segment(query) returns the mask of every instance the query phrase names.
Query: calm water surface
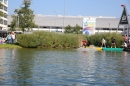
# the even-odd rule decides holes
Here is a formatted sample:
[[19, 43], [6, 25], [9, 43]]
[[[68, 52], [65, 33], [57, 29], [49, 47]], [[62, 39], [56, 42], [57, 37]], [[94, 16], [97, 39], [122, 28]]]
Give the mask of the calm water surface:
[[19, 85], [24, 86], [36, 86], [40, 85], [49, 86], [106, 86], [130, 86], [130, 52], [115, 52], [103, 51], [83, 50], [79, 49], [65, 50], [54, 50], [50, 49], [46, 50], [40, 49], [0, 49], [0, 86], [2, 85], [6, 86], [10, 85], [17, 86]]

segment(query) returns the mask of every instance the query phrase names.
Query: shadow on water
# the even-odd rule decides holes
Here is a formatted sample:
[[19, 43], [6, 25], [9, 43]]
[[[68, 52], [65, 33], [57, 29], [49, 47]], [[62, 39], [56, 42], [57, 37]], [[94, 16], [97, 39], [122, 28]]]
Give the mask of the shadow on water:
[[84, 86], [88, 85], [91, 86], [95, 85], [100, 86], [108, 85], [109, 86], [113, 85], [122, 86], [129, 86], [130, 84], [130, 79], [129, 81], [130, 75], [130, 53], [128, 52], [116, 52], [100, 51], [96, 51], [91, 49], [86, 50], [68, 49], [58, 49], [60, 50], [54, 49], [45, 49], [47, 50], [39, 49], [0, 49], [0, 85], [15, 85], [15, 86], [19, 85], [26, 86], [31, 85], [29, 86], [36, 85], [44, 85], [59, 86], [63, 85], [78, 86]]
[[25, 84], [29, 84], [32, 80], [31, 77], [32, 79], [32, 72], [31, 68], [33, 68], [34, 56], [33, 57], [34, 51], [32, 51], [24, 49], [6, 49], [6, 57], [9, 58], [5, 61], [7, 61], [6, 66], [7, 64], [8, 69], [6, 77], [8, 77], [7, 81], [3, 83], [9, 84], [13, 84], [17, 85], [21, 84], [25, 86], [27, 85]]

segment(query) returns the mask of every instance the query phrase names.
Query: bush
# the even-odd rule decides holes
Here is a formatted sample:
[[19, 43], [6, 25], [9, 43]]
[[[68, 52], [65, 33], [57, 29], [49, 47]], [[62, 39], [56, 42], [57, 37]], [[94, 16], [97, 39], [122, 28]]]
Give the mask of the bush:
[[35, 47], [48, 48], [74, 48], [79, 46], [79, 43], [77, 39], [78, 39], [78, 35], [70, 34], [61, 34], [49, 32], [39, 31], [41, 32], [36, 32], [32, 34], [26, 34], [18, 35], [18, 41], [19, 45], [23, 46], [24, 47], [31, 48]]
[[18, 35], [17, 38], [18, 44], [22, 46], [23, 47], [29, 48], [27, 47], [32, 48], [34, 48], [40, 45], [39, 36], [35, 34], [20, 34], [22, 35]]
[[123, 38], [121, 34], [113, 33], [106, 33], [91, 35], [91, 36], [79, 34], [61, 34], [49, 32], [39, 31], [41, 32], [37, 31], [39, 32], [36, 32], [32, 34], [24, 34], [18, 35], [17, 40], [18, 40], [18, 44], [22, 46], [22, 47], [31, 48], [39, 47], [44, 48], [76, 48], [82, 45], [82, 41], [85, 39], [89, 40], [88, 41], [87, 45], [89, 46], [90, 45], [94, 45], [100, 47], [101, 45], [102, 38], [103, 38], [107, 41], [106, 42], [107, 47], [111, 47], [111, 39], [113, 36], [116, 40], [116, 45], [117, 47], [121, 47], [121, 46], [123, 42]]
[[121, 46], [123, 42], [123, 38], [121, 34], [113, 33], [104, 33], [100, 34], [97, 34], [90, 36], [89, 40], [88, 40], [90, 44], [92, 44], [99, 47], [101, 46], [102, 37], [103, 38], [107, 41], [106, 42], [107, 47], [111, 47], [111, 39], [113, 36], [116, 40], [116, 45], [117, 47], [121, 47]]

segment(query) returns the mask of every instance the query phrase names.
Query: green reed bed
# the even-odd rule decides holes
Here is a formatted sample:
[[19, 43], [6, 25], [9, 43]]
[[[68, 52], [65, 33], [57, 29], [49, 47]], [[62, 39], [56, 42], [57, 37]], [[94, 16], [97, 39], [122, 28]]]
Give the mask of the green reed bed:
[[92, 45], [100, 47], [101, 45], [102, 38], [103, 38], [107, 41], [106, 42], [107, 47], [111, 47], [111, 39], [113, 36], [116, 40], [116, 45], [117, 47], [121, 47], [121, 46], [123, 42], [123, 36], [121, 34], [113, 33], [103, 33], [87, 36], [89, 35], [75, 34], [63, 34], [50, 32], [38, 31], [39, 32], [35, 32], [32, 34], [21, 34], [17, 36], [17, 40], [19, 45], [26, 48], [34, 48], [38, 47], [43, 48], [77, 48], [82, 45], [82, 41], [85, 39], [89, 40], [87, 45]]
[[123, 42], [123, 36], [121, 34], [113, 33], [99, 33], [101, 34], [97, 34], [89, 36], [88, 40], [88, 44], [91, 45], [92, 44], [96, 46], [99, 46], [100, 48], [102, 39], [103, 37], [106, 41], [106, 43], [107, 47], [111, 47], [111, 38], [114, 37], [116, 41], [116, 47], [121, 47], [121, 46]]
[[32, 34], [24, 34], [18, 35], [17, 40], [18, 40], [18, 44], [23, 47], [30, 48], [34, 48], [38, 47], [45, 48], [75, 48], [79, 47], [78, 35], [70, 34], [62, 34], [49, 32], [39, 31], [41, 32], [36, 32]]

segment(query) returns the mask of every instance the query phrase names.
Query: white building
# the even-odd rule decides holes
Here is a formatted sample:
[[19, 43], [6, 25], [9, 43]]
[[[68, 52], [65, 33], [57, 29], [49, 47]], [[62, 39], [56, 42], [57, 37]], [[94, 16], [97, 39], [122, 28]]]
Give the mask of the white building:
[[4, 4], [2, 5], [4, 6], [0, 7], [0, 11], [3, 12], [4, 16], [0, 17], [0, 30], [7, 30], [8, 27], [7, 22], [8, 8], [8, 0], [0, 0], [1, 4]]
[[[95, 16], [68, 16], [56, 15], [58, 16], [54, 15], [42, 15], [38, 14], [40, 15], [35, 15], [34, 20], [35, 22], [38, 26], [38, 28], [33, 28], [34, 32], [36, 30], [41, 30], [53, 32], [64, 32], [64, 28], [69, 25], [73, 27], [77, 25], [76, 24], [82, 27], [83, 29], [85, 24], [86, 27], [86, 25], [85, 23], [87, 22], [87, 26], [88, 28], [92, 28], [95, 34], [96, 33], [112, 32], [116, 32], [119, 22], [120, 18], [112, 17]], [[122, 33], [125, 28], [124, 25], [121, 25], [119, 28], [118, 33]], [[12, 20], [11, 16], [8, 16], [8, 27], [9, 25], [8, 29], [9, 28]]]

